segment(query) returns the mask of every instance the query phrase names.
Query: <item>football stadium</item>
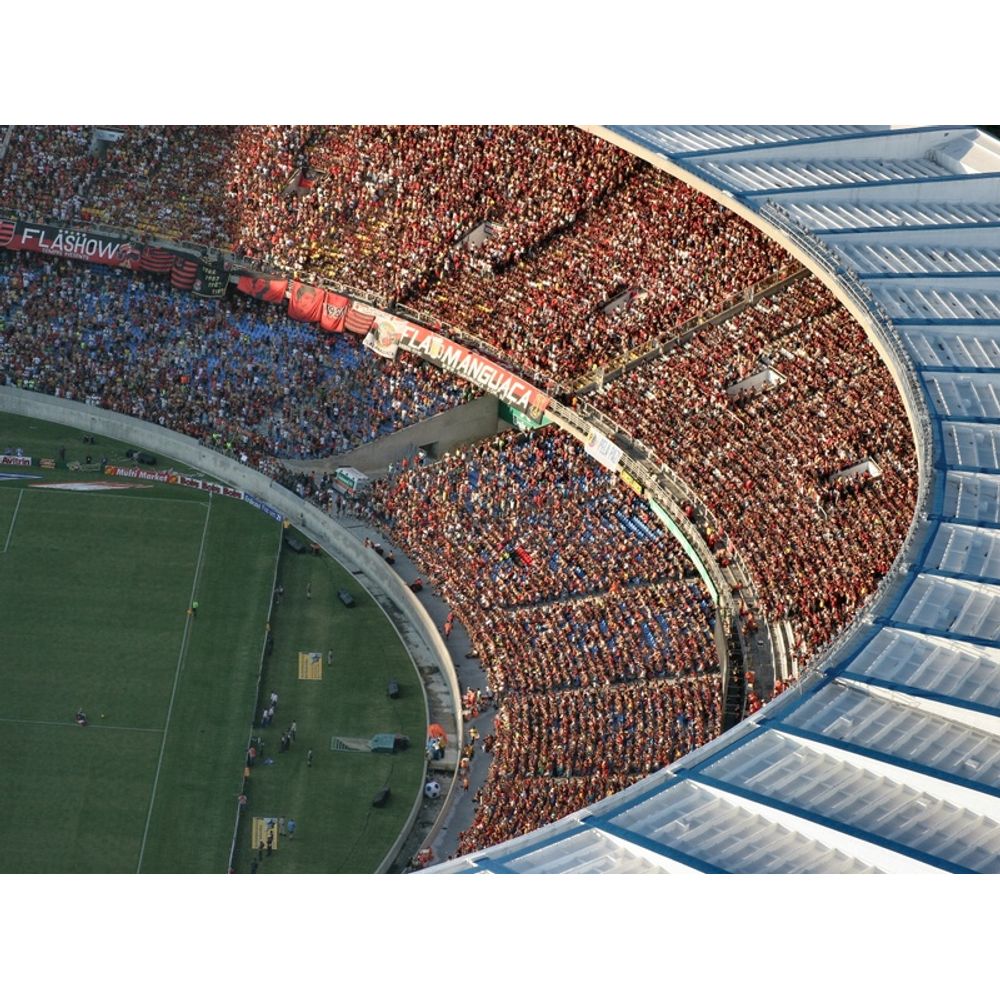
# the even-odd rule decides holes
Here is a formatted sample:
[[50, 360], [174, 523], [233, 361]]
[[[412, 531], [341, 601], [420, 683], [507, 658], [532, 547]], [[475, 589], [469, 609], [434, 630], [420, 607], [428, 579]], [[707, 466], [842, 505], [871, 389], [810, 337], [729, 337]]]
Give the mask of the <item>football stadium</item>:
[[3, 872], [274, 873], [998, 873], [1000, 865], [1000, 139], [982, 126], [15, 126], [0, 126], [0, 598], [3, 608], [0, 790], [10, 835]]

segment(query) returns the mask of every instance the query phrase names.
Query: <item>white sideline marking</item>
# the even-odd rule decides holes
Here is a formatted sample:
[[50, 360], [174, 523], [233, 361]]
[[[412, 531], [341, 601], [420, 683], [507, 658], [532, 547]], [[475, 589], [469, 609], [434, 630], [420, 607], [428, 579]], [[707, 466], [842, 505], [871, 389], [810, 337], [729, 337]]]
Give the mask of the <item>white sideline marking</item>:
[[[0, 723], [75, 727], [79, 725], [75, 722], [70, 722], [46, 720], [39, 720], [4, 718], [0, 718]], [[111, 725], [91, 721], [87, 728], [103, 729], [121, 731], [155, 733], [160, 733], [164, 730], [146, 728]]]
[[[163, 731], [163, 736], [149, 804], [137, 867], [137, 875], [141, 870], [142, 863], [153, 810], [159, 777], [161, 770], [172, 711], [181, 671], [186, 653], [192, 620], [192, 616], [186, 615], [185, 624], [180, 647], [172, 690]], [[211, 509], [212, 494], [209, 495], [205, 519], [188, 608], [193, 605], [201, 571]]]
[[[265, 630], [262, 640], [258, 668], [258, 676], [254, 696], [254, 701], [250, 704], [249, 712], [251, 719], [250, 731], [247, 738], [247, 746], [253, 737], [253, 729], [256, 722], [255, 713], [255, 707], [260, 695], [260, 683], [262, 678], [264, 661], [269, 630]], [[276, 551], [268, 611], [268, 624], [273, 613], [274, 607], [274, 593], [278, 580], [278, 572], [284, 535], [284, 530], [279, 521], [277, 553]], [[232, 867], [239, 827], [241, 811], [237, 808], [227, 870]], [[245, 789], [242, 783], [239, 788]], [[242, 778], [242, 769], [240, 773]]]
[[[146, 503], [153, 502], [158, 502], [178, 504], [186, 504], [207, 507], [208, 505], [205, 501], [191, 499], [183, 497], [159, 497], [144, 495], [127, 494], [124, 490], [93, 490], [91, 491], [75, 491], [76, 496], [85, 496], [89, 498], [113, 498], [117, 500], [125, 500], [138, 501]], [[50, 491], [58, 493], [60, 491]]]
[[204, 501], [178, 497], [157, 497], [142, 495], [127, 494], [120, 491], [87, 491], [86, 496], [106, 498], [113, 498], [117, 500], [128, 500], [146, 502], [158, 502], [193, 505], [206, 507], [209, 505]]
[[3, 550], [3, 554], [7, 552], [14, 528], [16, 519], [24, 492], [23, 488], [19, 490], [17, 503], [14, 510]]

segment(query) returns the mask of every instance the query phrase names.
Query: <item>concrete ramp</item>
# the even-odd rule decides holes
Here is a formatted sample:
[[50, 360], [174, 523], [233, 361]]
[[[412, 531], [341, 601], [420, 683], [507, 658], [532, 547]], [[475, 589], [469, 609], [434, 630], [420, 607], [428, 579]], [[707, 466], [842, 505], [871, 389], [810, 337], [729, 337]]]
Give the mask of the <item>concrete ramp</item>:
[[495, 435], [499, 428], [497, 399], [488, 394], [344, 454], [321, 460], [285, 460], [283, 464], [294, 472], [306, 472], [329, 473], [341, 467], [350, 466], [373, 478], [378, 478], [386, 472], [390, 463], [397, 464], [404, 459], [411, 459], [421, 448], [433, 458], [455, 449]]

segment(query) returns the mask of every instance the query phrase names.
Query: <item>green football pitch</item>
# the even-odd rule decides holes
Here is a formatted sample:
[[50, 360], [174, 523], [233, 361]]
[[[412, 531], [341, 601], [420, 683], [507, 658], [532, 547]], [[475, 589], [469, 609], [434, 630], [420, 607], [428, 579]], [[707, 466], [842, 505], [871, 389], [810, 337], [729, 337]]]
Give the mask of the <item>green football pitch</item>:
[[[259, 861], [259, 872], [373, 872], [389, 851], [420, 791], [425, 708], [417, 674], [390, 621], [350, 574], [326, 555], [296, 554], [282, 544], [283, 526], [246, 504], [175, 486], [125, 481], [129, 489], [87, 491], [50, 488], [54, 483], [124, 484], [92, 472], [0, 467], [0, 474], [41, 477], [0, 479], [0, 748], [0, 792], [8, 836], [0, 867], [5, 872], [226, 872], [232, 855], [236, 871], [248, 871], [256, 857], [251, 840], [254, 817], [295, 819], [295, 839], [277, 837], [275, 852]], [[0, 449], [19, 446], [35, 457], [54, 457], [65, 446], [65, 462], [84, 459], [78, 431], [0, 414]], [[407, 734], [413, 746], [396, 754], [331, 751], [333, 737], [365, 739], [382, 732]], [[322, 652], [322, 678], [300, 681], [299, 653]], [[86, 449], [113, 460], [124, 456], [125, 445], [100, 439]], [[264, 730], [256, 725], [273, 689], [280, 696], [274, 722]], [[262, 741], [258, 762], [244, 779], [247, 747], [252, 736]], [[373, 809], [371, 798], [385, 784], [393, 789], [385, 808]], [[294, 719], [297, 739], [283, 753], [278, 740]], [[346, 609], [336, 598], [340, 588], [350, 588], [357, 606]], [[386, 698], [388, 679], [399, 681], [403, 697]], [[275, 580], [285, 589], [280, 605], [271, 606]], [[86, 728], [73, 721], [78, 708], [89, 716]], [[242, 789], [248, 798], [241, 812], [237, 799]]]

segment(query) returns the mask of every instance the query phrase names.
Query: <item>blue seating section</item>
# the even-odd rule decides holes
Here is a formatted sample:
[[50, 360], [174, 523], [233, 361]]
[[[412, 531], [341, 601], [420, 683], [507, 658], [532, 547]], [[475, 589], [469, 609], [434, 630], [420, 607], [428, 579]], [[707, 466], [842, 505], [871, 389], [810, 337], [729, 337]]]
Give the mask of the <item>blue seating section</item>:
[[[458, 383], [447, 383], [427, 367], [404, 358], [390, 364], [372, 355], [352, 335], [338, 335], [328, 344], [316, 327], [289, 319], [282, 309], [238, 296], [225, 301], [206, 300], [172, 289], [165, 280], [102, 267], [75, 267], [64, 313], [45, 317], [55, 348], [44, 361], [53, 372], [70, 351], [83, 351], [97, 370], [107, 368], [111, 359], [128, 359], [127, 369], [140, 369], [160, 381], [162, 390], [184, 383], [193, 397], [218, 404], [202, 407], [198, 420], [209, 431], [222, 422], [245, 427], [268, 442], [272, 453], [281, 458], [311, 458], [337, 454], [421, 420], [464, 400], [466, 389]], [[26, 287], [23, 297], [30, 301], [34, 287], [50, 300], [61, 277], [48, 264], [10, 254], [0, 258], [0, 285], [9, 286], [14, 265], [22, 266]], [[11, 305], [0, 322], [12, 323], [18, 306]], [[241, 410], [248, 401], [250, 414]]]

